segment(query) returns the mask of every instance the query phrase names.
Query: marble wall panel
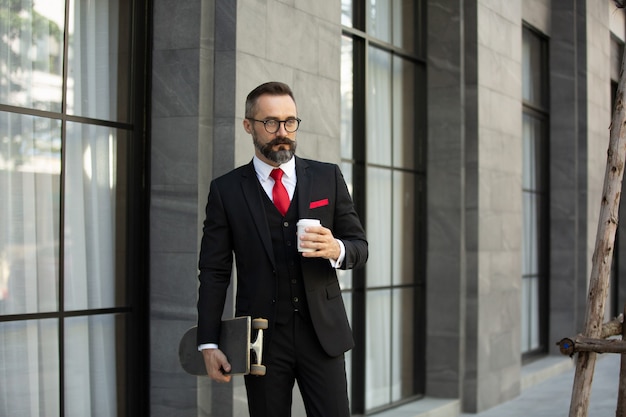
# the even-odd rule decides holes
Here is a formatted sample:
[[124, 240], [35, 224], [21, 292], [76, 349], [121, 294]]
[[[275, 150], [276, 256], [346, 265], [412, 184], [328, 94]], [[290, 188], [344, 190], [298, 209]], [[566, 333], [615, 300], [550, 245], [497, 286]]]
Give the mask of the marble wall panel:
[[153, 35], [153, 50], [162, 50], [193, 49], [199, 47], [202, 14], [198, 12], [201, 7], [201, 0], [188, 0], [184, 1], [174, 0], [160, 0], [154, 2], [153, 13], [153, 27], [159, 30], [154, 30]]
[[151, 156], [152, 172], [152, 183], [161, 185], [184, 184], [197, 184], [198, 161], [197, 154], [197, 139], [198, 133], [197, 118], [193, 117], [154, 118], [153, 123], [152, 145], [153, 151]]
[[153, 51], [152, 64], [152, 118], [183, 116], [197, 116], [199, 103], [198, 97], [199, 91], [199, 57], [198, 50], [188, 49], [181, 50], [163, 50]]

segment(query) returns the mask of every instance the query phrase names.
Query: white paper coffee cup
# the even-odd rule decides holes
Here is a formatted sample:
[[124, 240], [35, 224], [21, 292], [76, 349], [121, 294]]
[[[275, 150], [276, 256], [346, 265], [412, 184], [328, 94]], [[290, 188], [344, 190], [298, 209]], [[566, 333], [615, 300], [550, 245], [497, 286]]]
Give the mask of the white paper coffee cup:
[[298, 250], [300, 252], [313, 252], [317, 249], [311, 248], [302, 248], [300, 244], [300, 236], [305, 233], [305, 227], [314, 226], [321, 226], [320, 220], [316, 219], [301, 219], [296, 223], [297, 228]]

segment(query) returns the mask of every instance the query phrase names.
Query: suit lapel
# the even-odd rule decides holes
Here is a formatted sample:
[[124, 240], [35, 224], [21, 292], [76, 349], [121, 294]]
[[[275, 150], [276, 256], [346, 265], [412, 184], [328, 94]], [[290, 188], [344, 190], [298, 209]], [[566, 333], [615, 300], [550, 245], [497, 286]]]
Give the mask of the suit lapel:
[[264, 204], [262, 200], [261, 190], [252, 161], [250, 162], [247, 169], [243, 171], [241, 185], [244, 196], [248, 205], [249, 213], [255, 224], [261, 240], [271, 261], [275, 266], [275, 261], [271, 242], [270, 231], [266, 219]]
[[311, 192], [312, 180], [310, 176], [309, 167], [307, 163], [302, 159], [296, 156], [296, 170], [298, 194], [298, 214], [299, 218], [309, 218], [309, 204]]

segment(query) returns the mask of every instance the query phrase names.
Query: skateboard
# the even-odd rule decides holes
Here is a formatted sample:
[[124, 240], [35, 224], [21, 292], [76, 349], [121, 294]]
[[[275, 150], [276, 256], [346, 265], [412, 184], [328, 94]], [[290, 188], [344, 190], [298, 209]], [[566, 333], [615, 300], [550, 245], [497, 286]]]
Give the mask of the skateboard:
[[[230, 375], [250, 375], [264, 376], [267, 368], [262, 364], [263, 342], [263, 331], [268, 328], [268, 320], [260, 318], [254, 319], [248, 316], [222, 320], [219, 348], [225, 355], [231, 366]], [[179, 344], [179, 360], [183, 368], [187, 373], [198, 376], [207, 376], [203, 355], [197, 348], [197, 325], [186, 331]], [[256, 330], [256, 338], [252, 341], [252, 330]], [[251, 352], [255, 362], [251, 363]]]

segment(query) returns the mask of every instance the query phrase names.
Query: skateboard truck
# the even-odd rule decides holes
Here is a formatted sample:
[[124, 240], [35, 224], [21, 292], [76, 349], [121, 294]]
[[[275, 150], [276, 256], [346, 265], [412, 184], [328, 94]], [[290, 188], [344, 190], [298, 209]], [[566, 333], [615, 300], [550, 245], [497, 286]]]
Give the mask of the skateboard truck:
[[251, 363], [250, 368], [250, 374], [253, 375], [262, 376], [266, 374], [266, 366], [262, 365], [263, 345], [263, 330], [268, 328], [268, 319], [257, 318], [252, 320], [252, 328], [257, 331], [257, 335], [255, 341], [250, 344], [250, 349], [254, 351], [254, 355], [255, 363]]

